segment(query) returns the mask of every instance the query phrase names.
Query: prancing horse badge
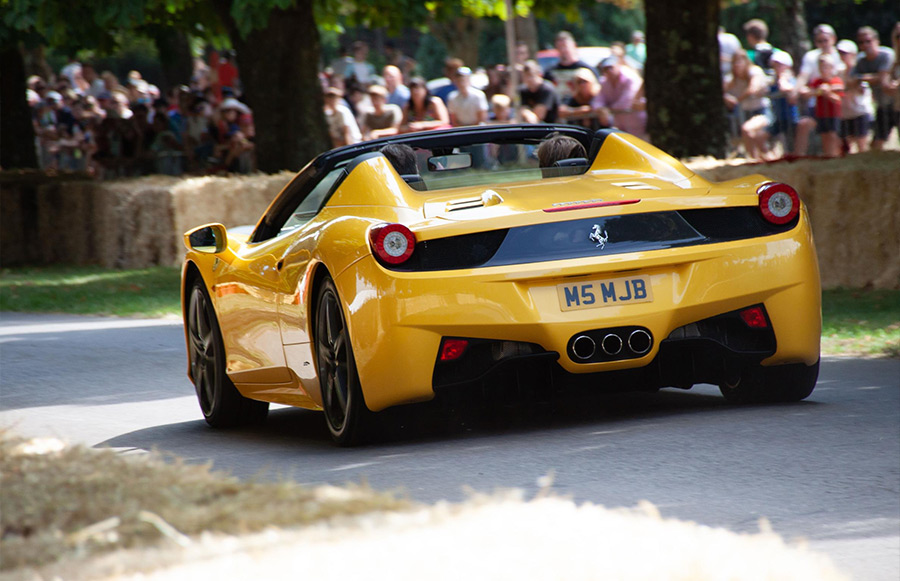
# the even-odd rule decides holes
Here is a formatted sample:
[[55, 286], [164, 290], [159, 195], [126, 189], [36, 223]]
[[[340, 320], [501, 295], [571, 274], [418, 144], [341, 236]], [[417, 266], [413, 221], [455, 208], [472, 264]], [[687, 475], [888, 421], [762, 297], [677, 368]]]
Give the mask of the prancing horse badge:
[[601, 233], [599, 224], [594, 224], [592, 230], [588, 238], [593, 242], [596, 243], [596, 247], [603, 249], [608, 240], [608, 235], [606, 229]]

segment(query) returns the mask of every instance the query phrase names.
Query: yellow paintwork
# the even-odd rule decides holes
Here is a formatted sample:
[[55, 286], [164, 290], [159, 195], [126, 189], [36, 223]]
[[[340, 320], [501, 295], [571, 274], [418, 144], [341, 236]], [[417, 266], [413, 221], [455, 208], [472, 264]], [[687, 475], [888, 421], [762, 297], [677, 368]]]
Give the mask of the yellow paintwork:
[[[821, 324], [819, 274], [808, 214], [804, 205], [798, 226], [787, 233], [731, 242], [540, 263], [435, 272], [396, 272], [382, 268], [371, 255], [366, 238], [367, 227], [382, 222], [403, 222], [422, 240], [541, 222], [725, 205], [757, 205], [757, 187], [768, 179], [758, 175], [720, 184], [710, 184], [664, 153], [625, 133], [609, 135], [586, 175], [519, 183], [419, 192], [404, 183], [383, 156], [364, 161], [353, 170], [315, 219], [292, 233], [257, 244], [247, 244], [244, 237], [229, 236], [227, 249], [215, 255], [189, 250], [185, 264], [197, 267], [211, 294], [223, 332], [229, 375], [245, 397], [312, 408], [321, 406], [310, 320], [314, 299], [313, 282], [318, 269], [328, 269], [340, 295], [367, 406], [373, 410], [433, 398], [432, 375], [441, 336], [457, 336], [529, 342], [560, 353], [559, 364], [571, 373], [587, 373], [644, 366], [657, 354], [659, 342], [678, 326], [756, 303], [764, 303], [776, 331], [777, 351], [763, 365], [802, 362], [810, 366], [818, 359]], [[566, 343], [578, 331], [620, 325], [644, 325], [656, 339], [650, 352], [641, 358], [605, 363], [575, 364], [566, 357]], [[556, 288], [559, 283], [613, 278], [627, 274], [648, 276], [652, 283], [653, 302], [562, 312]], [[556, 202], [595, 200], [641, 200], [635, 204], [551, 213], [542, 211]], [[484, 208], [447, 212], [447, 202], [474, 197], [490, 198]], [[635, 181], [651, 189], [628, 189]]]

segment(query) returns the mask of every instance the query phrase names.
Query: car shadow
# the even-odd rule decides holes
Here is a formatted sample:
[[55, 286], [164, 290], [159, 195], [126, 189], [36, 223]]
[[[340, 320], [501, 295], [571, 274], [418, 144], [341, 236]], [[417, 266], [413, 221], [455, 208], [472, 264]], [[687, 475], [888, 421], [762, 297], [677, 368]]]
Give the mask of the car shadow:
[[[259, 425], [224, 430], [211, 428], [202, 420], [156, 426], [116, 436], [97, 446], [121, 449], [157, 450], [175, 455], [189, 462], [207, 462], [242, 477], [297, 477], [284, 471], [297, 469], [299, 459], [305, 456], [327, 456], [327, 463], [336, 466], [391, 454], [429, 451], [462, 441], [495, 440], [505, 435], [536, 435], [550, 431], [589, 427], [599, 430], [616, 430], [626, 424], [712, 413], [732, 416], [751, 413], [761, 406], [732, 406], [706, 386], [697, 391], [665, 390], [653, 393], [635, 392], [572, 396], [560, 400], [499, 405], [472, 406], [468, 409], [455, 409], [440, 401], [396, 407], [376, 414], [369, 443], [353, 448], [339, 448], [332, 443], [322, 413], [297, 408], [279, 407], [271, 410], [265, 422]], [[813, 402], [801, 402], [790, 406], [820, 405]]]

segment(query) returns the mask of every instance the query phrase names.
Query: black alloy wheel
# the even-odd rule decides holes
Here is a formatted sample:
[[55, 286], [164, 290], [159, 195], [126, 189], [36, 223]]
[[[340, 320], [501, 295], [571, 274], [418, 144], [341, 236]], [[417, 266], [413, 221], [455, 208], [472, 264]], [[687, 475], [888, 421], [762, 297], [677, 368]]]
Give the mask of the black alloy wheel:
[[268, 410], [268, 403], [242, 397], [226, 374], [225, 352], [220, 331], [213, 307], [203, 282], [198, 278], [191, 287], [186, 317], [190, 372], [195, 388], [201, 410], [207, 423], [214, 427], [229, 427], [259, 422], [266, 418]]
[[323, 407], [329, 430], [335, 442], [343, 446], [351, 446], [362, 442], [367, 422], [371, 413], [365, 405], [359, 383], [359, 379], [341, 303], [335, 286], [331, 278], [325, 278], [318, 293], [316, 312], [316, 357]]

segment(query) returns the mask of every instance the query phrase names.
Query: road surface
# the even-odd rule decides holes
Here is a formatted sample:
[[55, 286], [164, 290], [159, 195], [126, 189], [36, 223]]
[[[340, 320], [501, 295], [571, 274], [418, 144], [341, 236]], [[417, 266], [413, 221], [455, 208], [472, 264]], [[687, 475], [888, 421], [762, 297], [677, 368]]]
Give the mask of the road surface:
[[183, 333], [178, 320], [141, 320], [3, 313], [0, 317], [0, 424], [26, 436], [48, 436], [130, 452], [156, 448], [245, 477], [288, 477], [311, 484], [366, 481], [377, 489], [395, 489], [417, 501], [464, 500], [471, 490], [483, 492], [516, 487], [533, 496], [550, 475], [554, 493], [610, 507], [633, 506], [645, 498], [658, 506], [663, 515], [740, 532], [757, 532], [762, 516], [786, 539], [806, 538], [857, 579], [900, 579], [900, 361], [824, 358], [817, 388], [808, 401], [787, 405], [740, 407], [727, 406], [714, 387], [614, 395], [499, 410], [489, 418], [448, 416], [432, 405], [405, 409], [386, 419], [392, 431], [378, 443], [351, 450], [332, 446], [321, 414], [290, 408], [273, 408], [265, 425], [230, 431], [213, 430], [205, 426], [185, 372]]

